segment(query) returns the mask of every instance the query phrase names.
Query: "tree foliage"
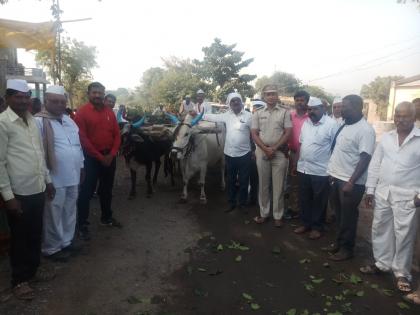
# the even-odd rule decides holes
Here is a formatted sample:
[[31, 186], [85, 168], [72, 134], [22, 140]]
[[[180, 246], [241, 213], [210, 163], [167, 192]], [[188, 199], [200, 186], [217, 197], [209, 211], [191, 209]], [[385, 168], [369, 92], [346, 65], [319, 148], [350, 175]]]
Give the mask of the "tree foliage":
[[227, 94], [236, 90], [243, 96], [247, 96], [251, 97], [254, 93], [254, 87], [249, 83], [256, 78], [257, 75], [241, 74], [242, 71], [253, 62], [253, 58], [243, 60], [244, 52], [242, 52], [235, 50], [236, 44], [227, 45], [222, 43], [221, 39], [215, 38], [213, 43], [207, 47], [203, 47], [204, 57], [202, 61], [194, 60], [194, 64], [196, 65], [196, 72], [201, 79], [209, 85], [210, 93], [215, 101], [225, 101]]
[[301, 85], [301, 81], [292, 74], [286, 72], [276, 71], [270, 76], [264, 76], [260, 78], [256, 81], [255, 87], [258, 93], [261, 93], [262, 88], [267, 84], [274, 84], [278, 86], [279, 90], [279, 94], [285, 96], [293, 96], [296, 91], [300, 89]]
[[[87, 81], [91, 79], [91, 69], [97, 66], [96, 59], [96, 48], [92, 46], [86, 46], [83, 42], [68, 38], [63, 38], [61, 44], [61, 81], [69, 95], [70, 105], [72, 107], [80, 105], [80, 89], [85, 87]], [[52, 79], [55, 83], [59, 79], [59, 75], [57, 71], [58, 67], [59, 57], [56, 53], [54, 60], [49, 52], [39, 51], [36, 55], [36, 62], [45, 68]], [[87, 93], [84, 89], [83, 93]]]
[[368, 84], [364, 84], [361, 89], [360, 93], [362, 97], [370, 99], [374, 101], [377, 105], [377, 112], [382, 120], [383, 119], [386, 118], [386, 114], [389, 101], [389, 94], [392, 81], [396, 81], [403, 78], [402, 76], [388, 76], [386, 77], [377, 77], [372, 81]]

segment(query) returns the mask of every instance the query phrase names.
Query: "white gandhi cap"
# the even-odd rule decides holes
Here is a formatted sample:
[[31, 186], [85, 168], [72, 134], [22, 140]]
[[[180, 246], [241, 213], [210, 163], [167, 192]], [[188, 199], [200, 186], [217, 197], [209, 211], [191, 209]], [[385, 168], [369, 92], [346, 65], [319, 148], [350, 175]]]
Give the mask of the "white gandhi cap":
[[7, 86], [6, 88], [26, 93], [30, 91], [27, 81], [19, 79], [11, 79], [7, 80]]
[[342, 98], [340, 97], [335, 97], [333, 101], [333, 104], [342, 103]]
[[318, 98], [314, 97], [310, 97], [308, 104], [309, 107], [314, 107], [323, 105], [322, 101]]
[[53, 85], [51, 86], [50, 86], [46, 89], [46, 93], [62, 95], [64, 96], [65, 95], [65, 91], [63, 86]]

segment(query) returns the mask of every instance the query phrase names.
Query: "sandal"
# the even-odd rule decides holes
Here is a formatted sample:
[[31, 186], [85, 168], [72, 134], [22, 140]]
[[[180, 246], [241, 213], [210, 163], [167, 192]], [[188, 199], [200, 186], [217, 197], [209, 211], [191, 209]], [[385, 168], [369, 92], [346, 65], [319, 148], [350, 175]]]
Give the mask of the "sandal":
[[361, 273], [369, 275], [378, 275], [383, 273], [385, 272], [380, 269], [374, 264], [370, 265], [369, 265], [362, 267], [359, 269]]
[[398, 277], [396, 278], [397, 284], [397, 289], [402, 292], [410, 292], [411, 290], [411, 284], [408, 280], [407, 278], [403, 277]]
[[253, 220], [255, 221], [255, 223], [259, 224], [266, 223], [264, 222], [268, 221], [268, 217], [264, 217], [266, 218], [259, 216], [255, 216]]
[[420, 305], [420, 291], [414, 291], [402, 297], [403, 300], [409, 303], [417, 305]]
[[12, 290], [15, 297], [20, 300], [31, 300], [35, 298], [34, 290], [31, 288], [27, 282], [24, 282], [17, 284]]

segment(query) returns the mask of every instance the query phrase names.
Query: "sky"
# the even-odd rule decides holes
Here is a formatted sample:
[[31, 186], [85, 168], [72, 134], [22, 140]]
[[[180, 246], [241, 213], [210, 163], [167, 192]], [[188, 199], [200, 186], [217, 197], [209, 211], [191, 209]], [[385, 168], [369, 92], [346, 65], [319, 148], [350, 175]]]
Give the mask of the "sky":
[[[207, 46], [217, 37], [227, 44], [237, 43], [237, 50], [245, 52], [244, 58], [254, 58], [254, 62], [243, 72], [260, 76], [272, 74], [276, 70], [292, 73], [306, 84], [318, 85], [334, 95], [342, 95], [360, 92], [361, 85], [368, 83], [378, 76], [396, 75], [411, 76], [420, 74], [420, 10], [412, 2], [402, 5], [393, 0], [261, 0], [255, 1], [241, 0], [155, 0], [151, 1], [119, 0], [61, 0], [62, 20], [93, 18], [89, 21], [63, 24], [65, 35], [83, 41], [86, 45], [96, 46], [98, 67], [92, 71], [94, 79], [100, 81], [109, 89], [115, 89], [119, 87], [132, 88], [139, 85], [142, 73], [149, 68], [163, 65], [162, 59], [172, 56], [203, 59], [202, 47]], [[9, 0], [7, 4], [0, 7], [0, 18], [34, 22], [51, 21], [50, 0]], [[19, 51], [19, 61], [27, 67], [35, 67], [34, 52]]]

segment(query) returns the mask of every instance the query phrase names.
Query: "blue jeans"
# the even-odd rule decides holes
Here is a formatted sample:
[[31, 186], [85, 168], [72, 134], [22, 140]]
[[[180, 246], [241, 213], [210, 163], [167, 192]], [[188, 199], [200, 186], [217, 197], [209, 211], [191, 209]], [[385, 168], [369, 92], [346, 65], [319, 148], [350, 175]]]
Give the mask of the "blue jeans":
[[238, 179], [239, 185], [239, 206], [245, 206], [247, 202], [248, 196], [248, 188], [250, 172], [251, 158], [251, 152], [249, 152], [243, 156], [237, 157], [231, 157], [225, 154], [225, 159], [227, 170], [228, 190], [228, 194], [229, 202], [231, 206], [236, 206], [237, 202], [237, 189], [236, 184]]

